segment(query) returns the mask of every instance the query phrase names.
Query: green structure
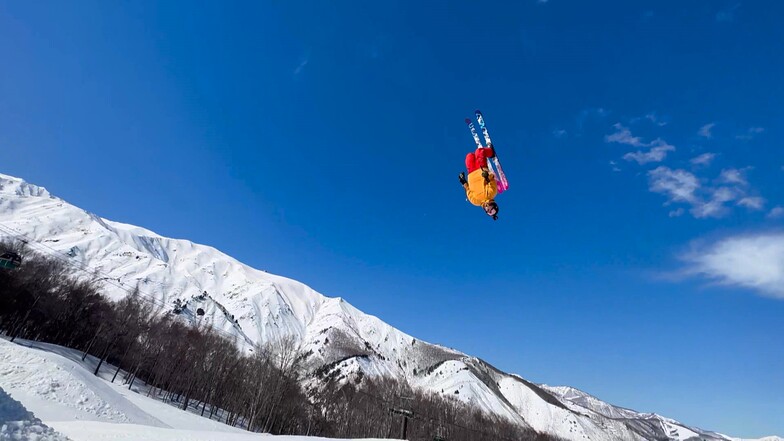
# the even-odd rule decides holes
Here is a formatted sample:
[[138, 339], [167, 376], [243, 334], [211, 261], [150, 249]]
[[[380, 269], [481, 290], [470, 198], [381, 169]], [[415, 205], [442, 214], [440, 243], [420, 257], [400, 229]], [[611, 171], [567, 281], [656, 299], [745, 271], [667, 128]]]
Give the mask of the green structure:
[[13, 269], [17, 268], [21, 265], [22, 261], [21, 257], [17, 253], [11, 252], [5, 252], [0, 255], [0, 268], [7, 269]]

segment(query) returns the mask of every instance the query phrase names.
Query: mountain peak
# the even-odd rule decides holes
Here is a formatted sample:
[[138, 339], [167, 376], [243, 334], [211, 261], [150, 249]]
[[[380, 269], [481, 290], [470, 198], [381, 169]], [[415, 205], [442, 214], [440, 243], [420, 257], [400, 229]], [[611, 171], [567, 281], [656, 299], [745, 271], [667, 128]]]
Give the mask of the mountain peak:
[[45, 188], [28, 183], [20, 178], [0, 173], [0, 194], [12, 194], [21, 197], [52, 197], [50, 193]]

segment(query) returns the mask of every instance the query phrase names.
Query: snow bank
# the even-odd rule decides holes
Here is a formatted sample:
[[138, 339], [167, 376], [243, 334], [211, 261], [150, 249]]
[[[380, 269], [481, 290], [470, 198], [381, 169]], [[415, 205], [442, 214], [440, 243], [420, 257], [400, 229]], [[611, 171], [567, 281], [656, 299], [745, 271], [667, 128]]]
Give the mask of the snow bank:
[[38, 416], [46, 421], [93, 420], [120, 423], [131, 423], [162, 427], [170, 427], [158, 419], [143, 411], [120, 395], [104, 381], [94, 376], [80, 365], [59, 355], [20, 346], [0, 339], [0, 386], [7, 390], [12, 396], [21, 401]]
[[45, 425], [22, 405], [21, 403], [15, 400], [0, 387], [0, 441], [22, 440], [41, 441], [68, 441], [68, 438], [56, 432], [51, 428]]
[[[108, 441], [124, 440], [143, 441], [247, 441], [265, 439], [279, 441], [328, 441], [324, 438], [296, 436], [275, 436], [249, 432], [187, 412], [92, 375], [93, 359], [82, 363], [78, 351], [43, 343], [29, 343], [23, 346], [0, 339], [0, 441], [22, 440], [39, 441]], [[50, 427], [41, 422], [28, 409], [41, 417]]]
[[[175, 429], [167, 429], [128, 424], [110, 424], [98, 422], [90, 422], [78, 423], [61, 423], [57, 428], [65, 433], [75, 441], [113, 441], [122, 440], [145, 441], [257, 441], [261, 440], [276, 441], [336, 441], [324, 438], [297, 436], [274, 436], [248, 432], [242, 433], [233, 433]], [[382, 441], [380, 440], [353, 440], [357, 441]]]

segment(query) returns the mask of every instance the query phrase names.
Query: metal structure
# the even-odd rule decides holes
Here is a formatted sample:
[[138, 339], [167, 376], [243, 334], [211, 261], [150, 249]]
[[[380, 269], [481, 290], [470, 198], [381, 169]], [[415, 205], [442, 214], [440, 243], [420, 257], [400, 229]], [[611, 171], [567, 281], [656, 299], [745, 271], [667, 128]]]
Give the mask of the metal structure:
[[0, 255], [0, 268], [9, 269], [15, 269], [22, 265], [22, 259], [20, 255], [14, 252], [5, 252]]

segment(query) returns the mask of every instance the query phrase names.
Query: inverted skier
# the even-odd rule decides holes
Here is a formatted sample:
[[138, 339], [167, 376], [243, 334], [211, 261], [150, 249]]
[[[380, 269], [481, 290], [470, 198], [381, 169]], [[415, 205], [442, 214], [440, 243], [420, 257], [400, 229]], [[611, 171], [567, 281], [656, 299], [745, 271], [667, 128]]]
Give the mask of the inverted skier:
[[499, 208], [494, 199], [498, 192], [497, 182], [494, 174], [489, 171], [487, 164], [487, 158], [491, 158], [496, 155], [491, 143], [486, 147], [478, 148], [473, 152], [467, 154], [465, 162], [468, 173], [467, 180], [464, 172], [459, 173], [459, 180], [466, 192], [466, 196], [470, 203], [483, 208], [486, 214], [496, 220]]

